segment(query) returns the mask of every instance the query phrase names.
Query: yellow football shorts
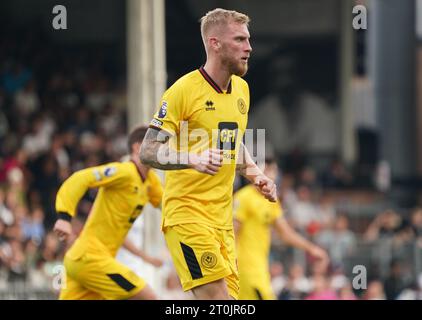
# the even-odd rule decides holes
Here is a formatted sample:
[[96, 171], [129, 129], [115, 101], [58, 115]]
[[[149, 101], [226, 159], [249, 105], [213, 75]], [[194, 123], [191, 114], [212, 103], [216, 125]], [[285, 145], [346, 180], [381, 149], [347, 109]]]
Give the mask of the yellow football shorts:
[[275, 300], [275, 296], [272, 289], [270, 281], [271, 280], [260, 277], [258, 277], [251, 275], [247, 275], [240, 273], [239, 280], [240, 278], [240, 283], [239, 300]]
[[234, 234], [233, 230], [227, 230], [217, 229], [201, 224], [180, 224], [182, 225], [168, 226], [164, 228], [165, 239], [183, 288], [186, 291], [198, 286], [224, 278], [227, 284], [229, 294], [235, 299], [238, 299], [239, 285], [239, 281], [236, 260]]
[[133, 296], [142, 290], [146, 285], [145, 281], [136, 275], [132, 270], [120, 263], [111, 256], [104, 254], [98, 254], [86, 253], [76, 259], [66, 256], [64, 260], [64, 265], [66, 272], [66, 278], [59, 297], [60, 300], [96, 300], [105, 299], [110, 300], [127, 299]]

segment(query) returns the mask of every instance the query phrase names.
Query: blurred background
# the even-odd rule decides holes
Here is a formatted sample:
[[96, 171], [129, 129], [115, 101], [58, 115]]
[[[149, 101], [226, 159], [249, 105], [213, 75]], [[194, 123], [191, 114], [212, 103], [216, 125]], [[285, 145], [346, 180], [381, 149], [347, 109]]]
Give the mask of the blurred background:
[[[121, 159], [126, 153], [126, 134], [137, 123], [148, 123], [164, 90], [182, 75], [206, 62], [197, 19], [216, 6], [247, 13], [252, 19], [250, 28], [253, 51], [247, 80], [251, 90], [250, 128], [265, 128], [268, 150], [276, 156], [280, 167], [279, 190], [286, 217], [296, 229], [328, 250], [332, 261], [328, 268], [322, 268], [301, 252], [285, 246], [274, 237], [271, 252], [271, 274], [278, 299], [422, 299], [422, 94], [422, 26], [422, 2], [415, 0], [267, 0], [172, 1], [128, 0], [60, 0], [67, 12], [67, 29], [55, 30], [52, 25], [54, 1], [2, 0], [0, 4], [0, 299], [54, 299], [57, 295], [57, 266], [61, 265], [65, 248], [51, 232], [55, 220], [54, 201], [59, 185], [73, 172], [83, 168]], [[184, 299], [172, 266], [168, 263], [158, 273], [140, 264], [141, 273], [149, 275], [155, 289], [166, 299]], [[152, 253], [162, 250], [156, 217], [148, 220], [146, 213], [139, 221], [139, 245]], [[76, 232], [81, 229], [95, 197], [96, 190], [90, 190], [78, 206], [78, 217], [73, 221]], [[353, 267], [363, 265], [367, 271], [367, 289], [352, 289]], [[353, 7], [363, 5], [367, 13], [367, 29], [353, 29]], [[238, 180], [236, 189], [245, 182]]]

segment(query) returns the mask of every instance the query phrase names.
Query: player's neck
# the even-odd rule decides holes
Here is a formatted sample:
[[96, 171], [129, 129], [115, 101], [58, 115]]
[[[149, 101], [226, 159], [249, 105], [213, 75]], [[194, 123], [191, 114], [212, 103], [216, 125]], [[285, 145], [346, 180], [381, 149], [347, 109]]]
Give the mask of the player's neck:
[[227, 69], [218, 61], [214, 60], [207, 60], [207, 61], [204, 66], [205, 71], [220, 88], [225, 91], [228, 89], [231, 77], [231, 75]]
[[132, 154], [131, 159], [133, 162], [137, 167], [139, 172], [145, 177], [146, 177], [149, 170], [149, 167], [142, 164], [137, 156], [133, 155]]

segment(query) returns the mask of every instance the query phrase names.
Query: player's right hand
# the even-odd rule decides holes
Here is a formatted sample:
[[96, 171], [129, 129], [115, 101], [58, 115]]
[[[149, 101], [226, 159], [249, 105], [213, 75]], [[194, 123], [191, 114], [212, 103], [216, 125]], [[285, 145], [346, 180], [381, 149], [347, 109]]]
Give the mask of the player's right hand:
[[217, 149], [209, 149], [199, 154], [195, 154], [193, 153], [189, 154], [189, 163], [190, 167], [198, 171], [198, 172], [205, 173], [211, 175], [216, 175], [221, 167], [223, 160], [223, 150]]
[[64, 241], [68, 239], [72, 232], [72, 226], [70, 222], [62, 219], [58, 219], [55, 224], [53, 230], [57, 235], [58, 236], [60, 241]]
[[260, 175], [256, 177], [254, 181], [254, 185], [258, 190], [265, 198], [271, 202], [276, 202], [277, 200], [277, 188], [274, 182], [269, 178], [264, 175]]

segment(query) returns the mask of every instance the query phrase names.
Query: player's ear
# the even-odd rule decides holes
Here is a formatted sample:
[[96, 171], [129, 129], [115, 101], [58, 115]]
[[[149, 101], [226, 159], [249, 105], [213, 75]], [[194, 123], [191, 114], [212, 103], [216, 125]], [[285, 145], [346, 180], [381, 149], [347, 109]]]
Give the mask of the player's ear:
[[208, 40], [209, 45], [212, 49], [217, 50], [221, 47], [221, 45], [219, 41], [216, 37], [210, 37]]

